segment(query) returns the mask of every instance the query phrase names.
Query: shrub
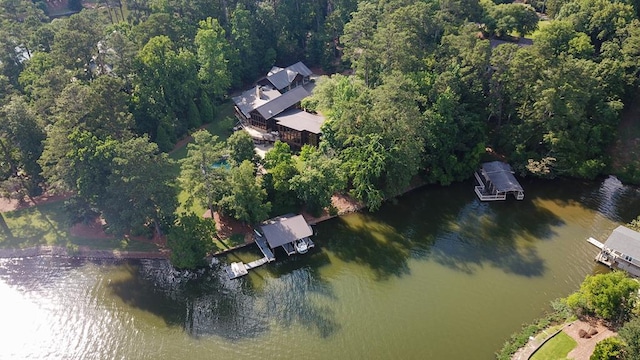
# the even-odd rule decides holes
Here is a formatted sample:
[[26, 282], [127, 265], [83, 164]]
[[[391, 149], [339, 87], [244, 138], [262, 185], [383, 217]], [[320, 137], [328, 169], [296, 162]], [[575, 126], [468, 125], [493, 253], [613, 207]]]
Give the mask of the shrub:
[[611, 337], [603, 340], [597, 343], [595, 349], [591, 355], [590, 360], [609, 360], [622, 359], [623, 357], [625, 345], [623, 341], [618, 337]]

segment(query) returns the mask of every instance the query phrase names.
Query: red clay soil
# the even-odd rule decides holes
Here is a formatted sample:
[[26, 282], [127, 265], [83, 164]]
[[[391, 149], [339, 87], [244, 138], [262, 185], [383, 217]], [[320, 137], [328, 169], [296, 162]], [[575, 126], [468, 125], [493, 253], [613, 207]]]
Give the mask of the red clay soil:
[[39, 205], [44, 204], [49, 202], [53, 202], [66, 199], [70, 197], [70, 194], [66, 193], [60, 194], [52, 194], [46, 193], [39, 196], [24, 201], [20, 201], [13, 199], [0, 198], [0, 212], [8, 212], [30, 207], [35, 205]]
[[[104, 226], [106, 223], [103, 218], [98, 217], [87, 223], [78, 223], [70, 227], [69, 231], [72, 236], [80, 237], [99, 240], [100, 239], [111, 239], [116, 238], [112, 235], [105, 233]], [[153, 238], [150, 239], [143, 236], [135, 236], [125, 235], [125, 238], [147, 243], [154, 244], [161, 248], [166, 247], [166, 236], [162, 236], [155, 234]]]
[[[222, 239], [226, 239], [230, 238], [234, 234], [240, 234], [244, 236], [244, 243], [251, 243], [253, 240], [253, 231], [251, 226], [245, 224], [228, 216], [221, 214], [218, 212], [214, 212], [214, 219], [218, 238]], [[210, 210], [207, 210], [203, 216], [205, 218], [211, 218]]]
[[[214, 219], [216, 226], [217, 236], [222, 239], [227, 239], [236, 234], [240, 234], [244, 236], [244, 242], [249, 243], [253, 242], [253, 228], [236, 220], [229, 216], [223, 215], [218, 212], [214, 212]], [[332, 197], [332, 205], [338, 210], [336, 215], [332, 215], [325, 209], [321, 215], [316, 218], [307, 212], [302, 212], [302, 215], [309, 224], [316, 224], [320, 222], [336, 216], [358, 211], [365, 206], [348, 195], [341, 194], [337, 194]], [[208, 210], [204, 213], [203, 218], [211, 218], [211, 212]]]
[[113, 237], [104, 232], [103, 227], [105, 224], [104, 220], [98, 217], [92, 221], [87, 223], [78, 223], [70, 227], [69, 231], [72, 236], [79, 237], [97, 239], [108, 239]]

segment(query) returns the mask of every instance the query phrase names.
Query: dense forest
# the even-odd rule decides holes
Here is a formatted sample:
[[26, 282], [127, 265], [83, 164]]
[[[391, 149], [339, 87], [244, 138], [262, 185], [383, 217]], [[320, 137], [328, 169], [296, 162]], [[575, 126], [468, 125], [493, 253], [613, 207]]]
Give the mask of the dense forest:
[[[140, 0], [85, 2], [82, 12], [53, 19], [49, 15], [51, 1], [0, 0], [0, 175], [2, 195], [14, 198], [32, 197], [44, 191], [62, 191], [73, 194], [66, 207], [75, 222], [100, 213], [113, 233], [167, 229], [174, 223], [179, 187], [192, 189], [190, 199], [251, 224], [286, 208], [304, 206], [315, 212], [330, 205], [331, 193], [348, 192], [374, 210], [386, 199], [402, 192], [415, 180], [443, 185], [468, 178], [487, 154], [509, 161], [519, 174], [549, 178], [564, 176], [591, 179], [610, 170], [608, 150], [615, 137], [622, 109], [635, 98], [640, 66], [640, 2], [629, 0], [535, 0], [529, 4], [468, 0], [316, 0], [242, 1], [226, 0]], [[176, 179], [174, 162], [166, 155], [178, 140], [217, 118], [217, 111], [233, 91], [245, 88], [275, 65], [284, 66], [299, 61], [333, 76], [319, 78], [314, 94], [302, 106], [326, 116], [320, 148], [306, 147], [295, 157], [286, 144], [279, 143], [263, 162], [267, 174], [257, 177], [254, 153], [245, 151], [251, 139], [238, 134], [226, 141], [199, 133]], [[230, 154], [230, 169], [209, 169], [211, 164]], [[517, 43], [524, 36], [532, 37], [532, 43]], [[71, 0], [70, 9], [84, 5]]]

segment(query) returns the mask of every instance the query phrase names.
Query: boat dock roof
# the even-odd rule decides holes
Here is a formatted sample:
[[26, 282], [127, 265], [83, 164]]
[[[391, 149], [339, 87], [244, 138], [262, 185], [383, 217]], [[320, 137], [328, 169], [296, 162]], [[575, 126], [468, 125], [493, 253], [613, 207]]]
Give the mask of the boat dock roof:
[[498, 161], [483, 163], [480, 171], [483, 176], [486, 179], [490, 180], [497, 192], [521, 192], [524, 190], [513, 174], [513, 170], [509, 164]]
[[604, 244], [604, 247], [631, 257], [635, 259], [640, 259], [640, 233], [623, 226], [618, 226], [610, 235]]
[[271, 249], [288, 244], [293, 243], [297, 240], [311, 236], [314, 233], [302, 215], [295, 215], [289, 214], [266, 221], [261, 227], [263, 233]]

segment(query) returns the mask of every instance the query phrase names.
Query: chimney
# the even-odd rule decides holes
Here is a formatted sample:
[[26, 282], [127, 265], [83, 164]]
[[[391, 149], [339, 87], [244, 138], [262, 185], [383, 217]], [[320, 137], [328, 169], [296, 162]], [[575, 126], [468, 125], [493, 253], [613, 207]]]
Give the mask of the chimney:
[[263, 96], [261, 89], [259, 85], [257, 85], [256, 88], [256, 98], [258, 99], [262, 99], [262, 94]]

